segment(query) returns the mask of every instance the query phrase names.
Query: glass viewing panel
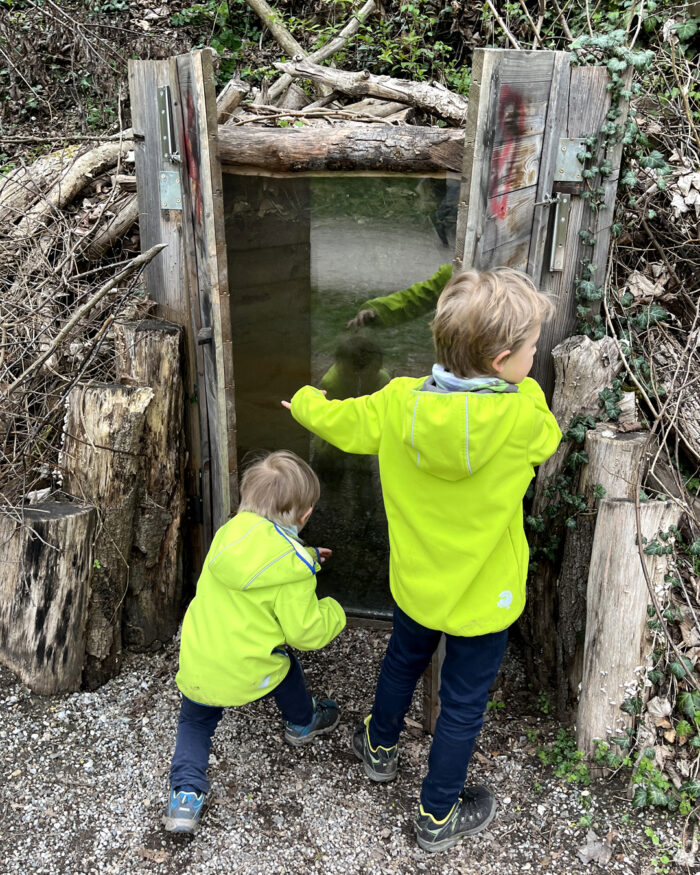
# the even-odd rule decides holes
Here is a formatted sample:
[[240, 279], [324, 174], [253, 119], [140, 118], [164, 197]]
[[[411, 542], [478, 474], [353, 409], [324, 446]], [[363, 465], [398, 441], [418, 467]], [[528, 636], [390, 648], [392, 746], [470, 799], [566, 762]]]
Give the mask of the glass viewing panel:
[[334, 595], [350, 613], [381, 616], [392, 611], [388, 580], [388, 541], [376, 457], [346, 454], [302, 429], [279, 403], [306, 382], [326, 389], [330, 399], [358, 396], [378, 390], [396, 375], [428, 375], [434, 359], [429, 325], [433, 307], [409, 320], [399, 300], [390, 326], [376, 318], [361, 328], [346, 327], [368, 300], [393, 293], [430, 278], [442, 265], [452, 261], [458, 182], [412, 177], [334, 177], [277, 178], [225, 175], [224, 185], [239, 464], [259, 450], [291, 449], [310, 462], [321, 480], [321, 498], [302, 536], [311, 545], [332, 547], [334, 554], [318, 578], [319, 595]]

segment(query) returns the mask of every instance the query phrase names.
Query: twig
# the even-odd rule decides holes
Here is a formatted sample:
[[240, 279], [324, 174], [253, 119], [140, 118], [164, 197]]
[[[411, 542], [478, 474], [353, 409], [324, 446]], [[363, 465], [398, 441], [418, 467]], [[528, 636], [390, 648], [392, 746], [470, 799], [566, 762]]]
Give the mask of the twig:
[[25, 370], [7, 389], [8, 397], [32, 373], [38, 369], [52, 354], [69, 333], [100, 300], [117, 285], [126, 278], [147, 265], [168, 244], [158, 244], [133, 259], [127, 267], [107, 282], [80, 308], [71, 317], [44, 352], [28, 366]]
[[519, 0], [520, 4], [527, 19], [532, 28], [537, 44], [542, 48], [546, 48], [541, 38], [539, 32], [539, 28], [535, 24], [528, 10], [526, 5], [525, 0]]
[[573, 42], [574, 38], [571, 32], [565, 17], [559, 4], [557, 0], [553, 0], [554, 5], [556, 10], [558, 19], [560, 20], [565, 35], [569, 41]]
[[501, 17], [491, 0], [486, 0], [488, 6], [499, 25], [514, 48], [520, 51], [521, 47]]

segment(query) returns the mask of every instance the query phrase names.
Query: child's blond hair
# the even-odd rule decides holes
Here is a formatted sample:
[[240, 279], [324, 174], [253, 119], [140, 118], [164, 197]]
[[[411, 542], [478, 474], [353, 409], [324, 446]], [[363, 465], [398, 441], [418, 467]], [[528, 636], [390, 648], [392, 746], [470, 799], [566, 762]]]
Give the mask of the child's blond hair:
[[493, 373], [491, 363], [502, 351], [509, 350], [514, 353], [530, 333], [553, 315], [554, 305], [551, 299], [537, 289], [528, 275], [516, 269], [502, 267], [483, 271], [470, 270], [453, 276], [446, 285], [437, 302], [436, 315], [432, 323], [433, 336], [438, 363], [457, 376], [466, 378]]
[[298, 525], [306, 512], [318, 502], [320, 491], [319, 481], [315, 473], [308, 464], [291, 451], [282, 450], [273, 452], [257, 460], [246, 469], [242, 477], [240, 486], [241, 498], [238, 510], [252, 512], [282, 525]]

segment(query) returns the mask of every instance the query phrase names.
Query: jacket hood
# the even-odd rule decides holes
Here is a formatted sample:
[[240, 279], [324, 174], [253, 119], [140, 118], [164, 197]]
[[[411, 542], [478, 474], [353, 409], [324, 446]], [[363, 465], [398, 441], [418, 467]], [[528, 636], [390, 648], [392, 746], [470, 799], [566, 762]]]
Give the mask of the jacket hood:
[[407, 395], [402, 428], [402, 442], [418, 468], [438, 478], [454, 481], [472, 476], [497, 455], [510, 436], [519, 418], [522, 408], [515, 393], [442, 392], [434, 390], [432, 386], [426, 384], [417, 387]]
[[214, 537], [205, 564], [210, 573], [223, 584], [232, 589], [241, 590], [271, 586], [279, 586], [281, 582], [313, 576], [319, 567], [315, 550], [306, 547], [292, 535], [276, 523], [250, 512], [243, 512], [238, 514], [219, 530]]

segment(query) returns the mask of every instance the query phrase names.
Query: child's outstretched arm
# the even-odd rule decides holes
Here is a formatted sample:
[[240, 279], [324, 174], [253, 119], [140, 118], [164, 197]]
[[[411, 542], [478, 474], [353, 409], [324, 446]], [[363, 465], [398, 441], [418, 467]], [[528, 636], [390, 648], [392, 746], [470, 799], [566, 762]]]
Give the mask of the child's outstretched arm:
[[291, 402], [282, 402], [283, 406], [291, 410], [293, 417], [304, 427], [345, 452], [370, 455], [378, 453], [386, 406], [386, 395], [383, 389], [370, 395], [340, 400], [327, 401], [324, 391], [305, 385], [294, 395]]
[[302, 583], [292, 584], [281, 587], [275, 603], [275, 612], [284, 633], [286, 643], [299, 650], [317, 650], [325, 646], [339, 634], [345, 626], [346, 618], [342, 607], [335, 599], [328, 597], [318, 600], [315, 590], [315, 581], [306, 580]]

